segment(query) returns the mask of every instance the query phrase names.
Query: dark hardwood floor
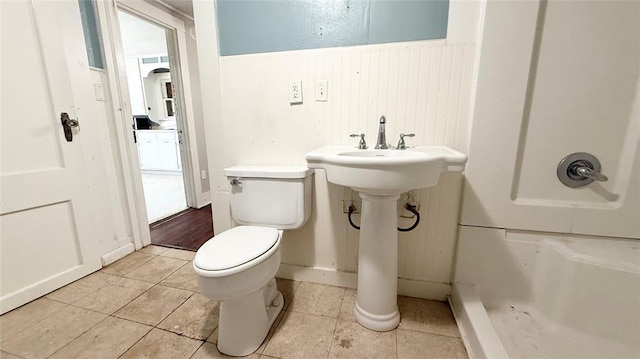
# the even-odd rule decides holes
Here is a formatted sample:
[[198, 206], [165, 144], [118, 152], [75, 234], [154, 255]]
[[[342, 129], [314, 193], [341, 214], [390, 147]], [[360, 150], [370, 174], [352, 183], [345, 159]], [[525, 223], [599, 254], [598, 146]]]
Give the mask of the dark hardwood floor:
[[195, 209], [191, 208], [177, 214], [154, 223], [150, 225], [151, 239], [152, 244], [168, 247], [197, 251], [198, 248], [213, 236], [213, 224], [211, 204], [200, 209]]

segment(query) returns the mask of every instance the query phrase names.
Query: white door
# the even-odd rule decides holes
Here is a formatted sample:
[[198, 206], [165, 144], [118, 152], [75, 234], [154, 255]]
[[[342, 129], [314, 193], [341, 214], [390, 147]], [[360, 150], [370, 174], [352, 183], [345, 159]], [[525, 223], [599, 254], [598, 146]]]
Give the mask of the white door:
[[[89, 185], [83, 163], [83, 148], [91, 144], [82, 142], [82, 123], [89, 120], [93, 103], [84, 100], [86, 89], [77, 74], [88, 70], [77, 1], [1, 1], [1, 105], [0, 222], [0, 313], [4, 313], [100, 268], [101, 262], [96, 243], [92, 239], [92, 206], [89, 196]], [[73, 141], [67, 142], [61, 123], [61, 112], [79, 121], [80, 129], [73, 129]]]
[[[640, 2], [555, 1], [488, 2], [485, 15], [477, 91], [461, 222], [466, 225], [633, 238], [640, 238]], [[586, 152], [598, 157], [608, 181], [592, 183], [580, 188], [570, 188], [560, 183], [556, 170], [560, 161], [566, 156], [578, 152]]]

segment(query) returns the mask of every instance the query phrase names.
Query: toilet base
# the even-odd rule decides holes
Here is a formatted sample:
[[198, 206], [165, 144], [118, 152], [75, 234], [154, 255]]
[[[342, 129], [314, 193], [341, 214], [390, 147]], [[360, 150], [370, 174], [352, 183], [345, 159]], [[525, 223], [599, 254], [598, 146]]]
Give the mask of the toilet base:
[[231, 356], [245, 356], [255, 352], [265, 339], [278, 314], [282, 311], [284, 304], [283, 296], [275, 287], [275, 279], [272, 279], [269, 284], [262, 289], [237, 300], [221, 300], [218, 332], [218, 349], [221, 353]]

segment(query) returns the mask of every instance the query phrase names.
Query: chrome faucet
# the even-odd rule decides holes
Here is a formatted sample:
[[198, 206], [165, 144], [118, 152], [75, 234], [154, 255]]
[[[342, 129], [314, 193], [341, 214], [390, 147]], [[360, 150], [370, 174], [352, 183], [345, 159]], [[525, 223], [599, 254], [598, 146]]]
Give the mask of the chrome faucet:
[[363, 133], [359, 134], [352, 134], [349, 136], [353, 138], [356, 137], [360, 137], [359, 146], [358, 144], [358, 149], [366, 149], [368, 148], [365, 140], [365, 134]]
[[381, 116], [380, 120], [379, 121], [379, 130], [376, 144], [375, 149], [387, 149], [388, 147], [386, 141], [385, 126], [386, 120], [385, 116]]
[[404, 138], [405, 137], [413, 137], [416, 135], [413, 133], [408, 134], [400, 133], [400, 139], [396, 148], [398, 150], [403, 150], [407, 148], [406, 145]]

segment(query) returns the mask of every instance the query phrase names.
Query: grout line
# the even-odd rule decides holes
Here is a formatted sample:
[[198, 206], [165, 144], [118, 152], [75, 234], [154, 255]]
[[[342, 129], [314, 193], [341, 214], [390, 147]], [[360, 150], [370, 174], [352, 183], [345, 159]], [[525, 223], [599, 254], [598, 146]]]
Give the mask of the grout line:
[[25, 359], [25, 358], [16, 354], [12, 352], [10, 352], [4, 349], [0, 349], [0, 354], [5, 353], [9, 354], [21, 359]]
[[[161, 284], [160, 283], [168, 278], [174, 274], [186, 265], [190, 263], [192, 261], [186, 261], [183, 265], [179, 267], [165, 277], [160, 280], [157, 284]], [[167, 258], [171, 258], [169, 257], [164, 257]], [[174, 257], [173, 259], [175, 259]]]
[[134, 320], [132, 319], [124, 318], [116, 316], [116, 313], [133, 302], [134, 301], [158, 285], [156, 284], [151, 287], [127, 303], [111, 314], [109, 315], [115, 318], [127, 320], [135, 323], [144, 325], [152, 327], [155, 327], [152, 325], [150, 325], [146, 323], [142, 323]]
[[[105, 313], [92, 309], [82, 307], [74, 303], [69, 303], [56, 299], [47, 297], [46, 295], [37, 299], [45, 298], [59, 303], [89, 311], [109, 316], [114, 316], [115, 313], [142, 295], [155, 286], [154, 284], [153, 286], [139, 294], [132, 299], [121, 306], [111, 313]], [[106, 281], [105, 285], [98, 286], [94, 292], [103, 288], [108, 285], [116, 285]], [[127, 278], [122, 276], [106, 273], [102, 273], [109, 275], [121, 278], [132, 280], [136, 280], [137, 279]], [[122, 286], [121, 287], [127, 288], [129, 287]], [[140, 281], [146, 283], [150, 282]], [[135, 289], [134, 287], [129, 289]], [[63, 287], [58, 289], [65, 288]], [[67, 284], [69, 285], [73, 283]]]
[[[162, 319], [155, 325], [151, 325], [144, 323], [137, 322], [131, 319], [127, 319], [113, 316], [116, 318], [121, 319], [151, 327], [151, 328], [144, 336], [137, 341], [124, 352], [119, 358], [126, 354], [129, 350], [148, 335], [155, 329], [161, 330], [169, 333], [188, 338], [193, 340], [197, 340], [201, 342], [201, 344], [196, 350], [196, 351], [206, 342], [206, 338], [203, 340], [193, 338], [158, 327], [163, 321], [164, 321], [179, 308], [187, 302], [195, 293], [194, 291], [191, 295], [170, 313]], [[147, 290], [148, 291], [160, 284], [157, 284]], [[192, 357], [195, 352], [194, 353], [189, 357]]]
[[396, 351], [395, 349], [396, 358], [399, 358], [399, 353], [398, 336], [398, 328], [397, 326], [394, 330], [395, 338], [395, 343]]
[[[196, 292], [194, 292], [179, 305], [165, 317], [155, 326], [157, 329], [158, 325], [159, 325], [170, 316], [177, 310], [185, 304]], [[161, 329], [163, 328], [158, 328]]]
[[293, 313], [309, 315], [322, 317], [330, 319], [340, 319], [340, 316], [334, 316], [316, 313], [309, 312], [305, 311], [300, 311], [290, 310], [288, 309], [285, 311]]
[[[162, 257], [163, 258], [167, 258], [184, 261], [186, 262], [176, 269], [169, 273], [169, 274], [162, 278], [157, 282], [153, 282], [146, 280], [128, 277], [126, 277], [123, 275], [121, 276], [122, 278], [136, 280], [151, 284], [158, 285], [163, 281], [169, 277], [174, 274], [183, 267], [190, 262], [190, 261], [169, 257]], [[155, 256], [157, 257], [161, 257], [162, 256]], [[126, 273], [127, 274], [131, 272]]]
[[201, 344], [194, 352], [189, 358], [190, 359], [194, 357], [195, 355], [207, 342], [205, 339]]
[[330, 357], [333, 346], [335, 335], [336, 337], [337, 328], [341, 318], [340, 317], [342, 306], [344, 302], [346, 295], [346, 289], [343, 289], [342, 298], [338, 307], [338, 314], [336, 318], [335, 317], [336, 321], [332, 334], [328, 353], [327, 354], [327, 359]]
[[[140, 294], [116, 310], [112, 313], [109, 315], [117, 318], [120, 318], [115, 316], [116, 313], [133, 302], [134, 301], [139, 298], [157, 285], [158, 284], [154, 285], [148, 289], [144, 291]], [[140, 324], [144, 324], [144, 323], [138, 323]], [[121, 318], [119, 319], [123, 319], [125, 318]], [[145, 324], [145, 325], [149, 325], [147, 324]]]
[[[117, 357], [120, 358], [124, 356], [124, 355], [136, 345], [140, 342], [151, 333], [154, 328], [152, 328], [139, 339], [128, 348], [119, 356]], [[142, 323], [137, 323], [140, 324]]]
[[[173, 247], [168, 247], [167, 251], [166, 251], [161, 254], [159, 254], [159, 256], [169, 258], [184, 260], [190, 261], [194, 259], [197, 252], [198, 251], [189, 250], [181, 248]], [[184, 252], [188, 252], [189, 254], [193, 254], [194, 257], [189, 259], [182, 258], [178, 257], [173, 257], [168, 254], [175, 251]]]
[[394, 330], [398, 330], [412, 332], [425, 334], [439, 336], [439, 337], [443, 337], [451, 339], [461, 339], [461, 337], [459, 336], [454, 336], [438, 333], [428, 332], [417, 330], [409, 329], [405, 329], [397, 328]]
[[154, 327], [151, 329], [155, 329], [169, 333], [181, 337], [197, 341], [204, 342], [202, 343], [207, 342], [206, 339], [204, 339], [194, 338], [184, 334], [174, 332], [169, 329], [167, 329], [159, 327]]
[[[144, 254], [148, 254], [158, 256], [163, 253], [167, 251], [169, 248], [152, 243], [150, 243], [150, 244], [137, 250], [131, 253], [139, 252]], [[160, 254], [151, 253], [144, 251], [146, 248], [150, 248], [151, 247], [157, 247], [165, 250], [160, 253]]]
[[138, 325], [143, 325], [150, 328], [150, 330], [154, 328], [154, 327], [148, 324], [144, 324], [144, 323], [137, 322], [131, 319], [118, 317], [113, 315], [109, 315], [109, 317], [111, 317], [115, 319], [127, 321], [131, 323], [140, 324]]
[[276, 318], [271, 328], [270, 328], [264, 341], [264, 347], [262, 344], [259, 348], [263, 346], [263, 350], [259, 353], [260, 357], [264, 352], [266, 350], [269, 343], [275, 334], [280, 324], [284, 318], [286, 310], [283, 308]]
[[134, 270], [145, 264], [150, 261], [156, 257], [158, 257], [158, 255], [147, 253], [141, 253], [141, 254], [145, 255], [149, 255], [152, 257], [150, 258], [149, 258], [145, 261], [130, 269], [125, 272], [120, 274], [115, 273], [111, 273], [107, 271], [104, 271], [104, 269], [122, 260], [135, 253], [139, 253], [140, 252], [134, 251], [136, 252], [131, 253], [115, 262], [107, 266], [102, 268], [95, 272], [100, 272], [116, 276], [124, 277], [124, 275], [128, 274]]
[[121, 307], [109, 316], [111, 316], [121, 319], [126, 319], [116, 316], [115, 316], [116, 312], [117, 312], [122, 309], [126, 306], [154, 288], [160, 286], [158, 287], [163, 287], [173, 289], [183, 290], [184, 291], [191, 292], [191, 295], [176, 308], [170, 313], [165, 317], [161, 319], [161, 320], [158, 324], [154, 325], [152, 325], [135, 321], [136, 320], [128, 319], [128, 320], [136, 323], [146, 325], [155, 328], [178, 308], [184, 304], [187, 300], [193, 296], [196, 292], [192, 292], [187, 290], [170, 287], [161, 285], [158, 283], [156, 284], [155, 284], [150, 288], [142, 293], [125, 305]]
[[[77, 336], [75, 337], [57, 350], [52, 353], [46, 357], [50, 357], [75, 341], [90, 330], [107, 319], [110, 315], [106, 315], [104, 318], [88, 328]], [[91, 311], [97, 313], [101, 314], [105, 314], [93, 311]], [[84, 309], [84, 308], [77, 307], [77, 308]], [[92, 310], [89, 310], [85, 309], [85, 310], [90, 311]]]

